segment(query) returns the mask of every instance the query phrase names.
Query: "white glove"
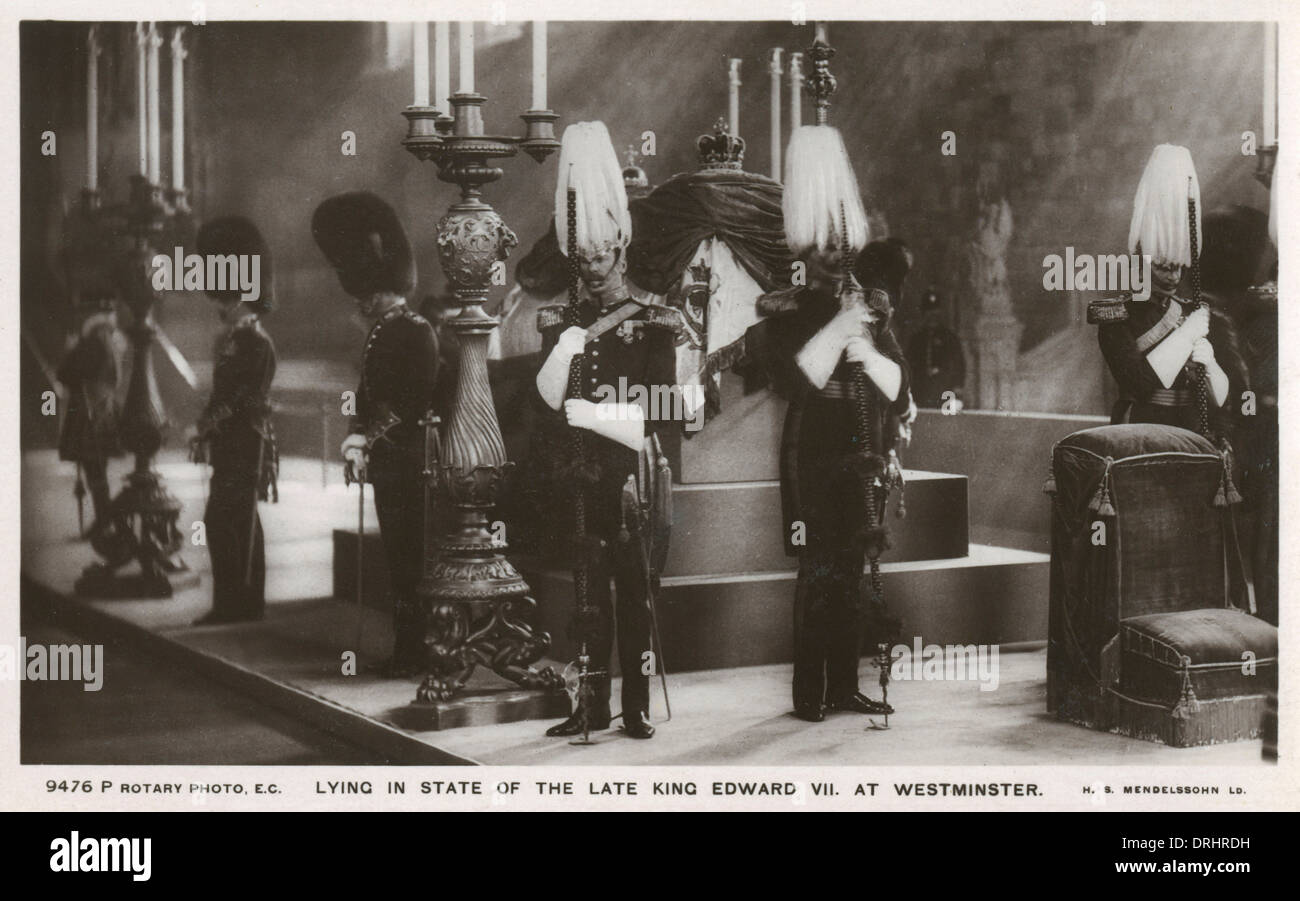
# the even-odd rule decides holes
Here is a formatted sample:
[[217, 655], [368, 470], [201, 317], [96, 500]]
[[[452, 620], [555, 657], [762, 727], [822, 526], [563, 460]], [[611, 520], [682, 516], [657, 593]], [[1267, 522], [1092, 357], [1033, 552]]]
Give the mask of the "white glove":
[[1191, 356], [1192, 361], [1198, 363], [1208, 366], [1217, 364], [1212, 345], [1208, 339], [1203, 337], [1196, 340], [1192, 347]]
[[564, 401], [565, 418], [570, 426], [585, 429], [614, 441], [634, 451], [640, 451], [644, 437], [644, 413], [640, 406], [634, 403], [603, 403], [598, 405], [584, 399], [571, 399]]
[[367, 442], [365, 435], [353, 433], [348, 435], [341, 444], [341, 453], [345, 461], [345, 481], [364, 481], [366, 468]]
[[559, 411], [567, 390], [570, 365], [574, 356], [583, 352], [586, 339], [586, 330], [576, 327], [570, 327], [563, 332], [537, 375], [535, 382], [539, 394], [551, 409]]
[[559, 337], [556, 347], [571, 357], [584, 351], [587, 335], [587, 330], [576, 326], [570, 326]]
[[1180, 328], [1185, 328], [1195, 338], [1204, 338], [1208, 337], [1211, 319], [1208, 307], [1202, 305], [1189, 314]]
[[[1189, 317], [1182, 325], [1172, 331], [1167, 337], [1148, 352], [1146, 358], [1162, 385], [1167, 389], [1171, 387], [1188, 360], [1195, 342], [1204, 335], [1195, 334], [1200, 325], [1201, 319]], [[1208, 328], [1208, 313], [1205, 319]]]
[[1218, 364], [1214, 354], [1213, 348], [1208, 338], [1200, 338], [1194, 343], [1191, 355], [1191, 360], [1204, 366], [1209, 379], [1216, 406], [1222, 406], [1226, 401], [1229, 388], [1229, 381], [1227, 375]]
[[808, 341], [796, 355], [796, 363], [814, 388], [819, 390], [825, 386], [843, 354], [849, 336], [861, 328], [847, 313], [841, 312]]
[[896, 399], [901, 388], [902, 377], [901, 369], [897, 363], [877, 351], [869, 339], [860, 335], [848, 339], [845, 349], [845, 355], [852, 362], [862, 364], [868, 376], [891, 402]]

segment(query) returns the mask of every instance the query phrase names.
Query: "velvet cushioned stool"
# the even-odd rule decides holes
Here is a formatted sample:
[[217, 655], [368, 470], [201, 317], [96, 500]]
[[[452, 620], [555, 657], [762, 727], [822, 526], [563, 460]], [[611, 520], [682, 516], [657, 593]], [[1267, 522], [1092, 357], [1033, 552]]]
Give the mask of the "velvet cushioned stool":
[[1237, 498], [1230, 457], [1198, 434], [1167, 426], [1135, 423], [1090, 429], [1068, 435], [1054, 446], [1048, 490], [1052, 495], [1052, 554], [1048, 665], [1048, 709], [1060, 717], [1092, 727], [1181, 746], [1257, 738], [1268, 692], [1276, 682], [1278, 652], [1277, 629], [1247, 612], [1248, 592], [1236, 540], [1232, 506]]

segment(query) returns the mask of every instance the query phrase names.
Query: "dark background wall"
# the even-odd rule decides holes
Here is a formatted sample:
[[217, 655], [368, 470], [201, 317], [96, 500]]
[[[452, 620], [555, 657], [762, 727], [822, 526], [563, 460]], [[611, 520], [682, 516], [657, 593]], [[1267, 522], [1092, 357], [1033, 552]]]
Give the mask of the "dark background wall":
[[[1070, 323], [1071, 304], [1041, 289], [1042, 258], [1069, 245], [1099, 253], [1122, 250], [1134, 186], [1154, 143], [1186, 143], [1196, 159], [1207, 209], [1230, 201], [1266, 208], [1266, 194], [1250, 177], [1254, 162], [1240, 156], [1241, 132], [1260, 129], [1263, 26], [1249, 24], [832, 23], [839, 86], [832, 117], [844, 131], [872, 214], [915, 248], [918, 259], [901, 316], [905, 329], [920, 289], [932, 282], [951, 301], [947, 316], [965, 333], [977, 303], [967, 289], [966, 245], [973, 233], [978, 185], [1008, 197], [1016, 226], [1007, 260], [1016, 314], [1025, 325], [1022, 347], [1028, 349]], [[286, 387], [319, 390], [349, 381], [361, 338], [348, 302], [310, 239], [310, 215], [321, 199], [344, 190], [373, 189], [397, 207], [418, 251], [422, 293], [442, 288], [432, 242], [436, 223], [454, 192], [401, 148], [403, 106], [411, 101], [409, 29], [368, 23], [212, 23], [189, 30], [189, 166], [198, 216], [241, 212], [257, 221], [274, 251], [280, 308], [270, 326], [288, 366]], [[659, 154], [642, 162], [655, 183], [694, 166], [694, 141], [726, 109], [727, 57], [743, 57], [742, 132], [748, 140], [747, 169], [768, 172], [768, 49], [803, 50], [812, 30], [783, 23], [551, 23], [550, 98], [565, 122], [603, 118], [620, 149], [654, 130]], [[26, 23], [21, 31], [23, 327], [48, 356], [56, 357], [71, 316], [57, 259], [64, 212], [79, 194], [84, 174], [84, 23]], [[130, 23], [109, 25], [101, 89], [101, 185], [122, 192], [136, 160], [134, 47]], [[486, 111], [489, 132], [517, 132], [529, 97], [527, 28], [481, 25], [476, 86], [491, 98]], [[520, 237], [524, 251], [547, 226], [555, 158], [540, 166], [523, 156], [505, 164], [507, 175], [487, 195]], [[206, 304], [179, 294], [168, 299], [159, 320], [200, 370], [209, 353], [212, 320]], [[192, 404], [190, 394], [160, 360], [163, 388], [181, 416]], [[163, 53], [163, 174], [169, 174], [170, 64]], [[24, 357], [24, 392], [42, 391], [40, 375]], [[58, 133], [58, 156], [40, 156], [40, 132]], [[957, 156], [940, 155], [941, 132], [957, 133]], [[339, 153], [344, 129], [357, 133], [357, 156]]]

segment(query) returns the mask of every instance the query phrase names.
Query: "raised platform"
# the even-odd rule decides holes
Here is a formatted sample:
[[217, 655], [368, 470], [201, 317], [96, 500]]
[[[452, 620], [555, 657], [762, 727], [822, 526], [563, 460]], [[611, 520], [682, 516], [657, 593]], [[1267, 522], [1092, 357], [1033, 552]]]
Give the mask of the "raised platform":
[[[868, 731], [865, 718], [842, 713], [813, 726], [789, 716], [790, 667], [780, 664], [684, 673], [670, 667], [674, 720], [665, 723], [657, 687], [651, 706], [660, 731], [651, 742], [624, 741], [614, 732], [600, 733], [590, 748], [543, 737], [545, 723], [536, 721], [475, 725], [444, 731], [418, 731], [401, 725], [414, 696], [415, 680], [382, 679], [367, 667], [382, 658], [391, 637], [386, 615], [329, 599], [333, 531], [356, 517], [356, 499], [337, 484], [321, 491], [318, 460], [283, 459], [280, 504], [261, 507], [268, 538], [268, 614], [262, 623], [194, 628], [191, 621], [208, 608], [210, 587], [205, 549], [187, 546], [185, 556], [204, 583], [167, 600], [84, 601], [71, 596], [72, 581], [94, 554], [76, 537], [71, 468], [57, 463], [52, 452], [24, 454], [21, 484], [23, 603], [35, 604], [91, 641], [136, 643], [372, 750], [375, 763], [431, 765], [462, 763], [579, 765], [770, 764], [853, 765], [898, 763], [948, 765], [1108, 764], [1249, 765], [1259, 762], [1258, 742], [1180, 750], [1064, 724], [1044, 712], [1045, 656], [1042, 650], [1000, 654], [997, 690], [982, 691], [975, 681], [894, 682], [889, 696], [899, 711], [889, 732]], [[203, 502], [199, 469], [168, 455], [160, 469], [185, 507], [182, 522], [193, 521]], [[489, 673], [475, 677], [477, 690], [508, 692], [514, 689]], [[343, 675], [343, 653], [356, 649], [361, 667], [359, 675]], [[773, 613], [784, 620], [790, 600], [779, 573], [770, 580], [783, 587]], [[869, 661], [863, 663], [862, 684], [873, 685], [876, 675]], [[918, 572], [944, 568], [933, 563], [915, 563]]]

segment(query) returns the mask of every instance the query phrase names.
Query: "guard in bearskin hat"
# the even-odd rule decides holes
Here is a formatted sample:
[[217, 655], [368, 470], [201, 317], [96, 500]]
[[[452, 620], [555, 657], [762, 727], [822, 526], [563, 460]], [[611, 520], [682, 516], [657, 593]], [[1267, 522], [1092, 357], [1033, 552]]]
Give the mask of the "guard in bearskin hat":
[[965, 381], [965, 360], [959, 337], [942, 321], [942, 306], [937, 291], [931, 287], [924, 292], [921, 302], [922, 322], [907, 344], [907, 360], [913, 381], [912, 387], [915, 400], [920, 406], [936, 408], [942, 406], [946, 391], [959, 397]]
[[210, 490], [204, 520], [213, 580], [213, 607], [197, 624], [218, 624], [261, 619], [265, 606], [265, 568], [264, 539], [257, 507], [258, 500], [275, 500], [278, 456], [271, 420], [270, 390], [277, 364], [274, 344], [260, 322], [273, 304], [271, 255], [260, 233], [248, 219], [231, 215], [206, 222], [196, 236], [197, 251], [206, 259], [215, 256], [258, 257], [260, 279], [256, 300], [243, 300], [239, 289], [208, 291], [223, 327], [215, 343], [212, 393], [199, 421], [191, 445], [192, 460], [211, 464]]
[[356, 299], [360, 312], [373, 323], [364, 347], [351, 432], [341, 446], [350, 478], [372, 484], [393, 597], [395, 644], [389, 674], [404, 677], [425, 669], [424, 639], [425, 617], [416, 594], [422, 571], [425, 516], [424, 464], [425, 427], [422, 423], [433, 403], [439, 368], [437, 340], [432, 325], [406, 304], [416, 287], [416, 269], [409, 241], [394, 209], [374, 194], [359, 192], [339, 195], [324, 201], [313, 214], [312, 229], [316, 242], [334, 268], [345, 291]]
[[57, 371], [56, 378], [65, 391], [66, 402], [59, 443], [59, 458], [77, 463], [79, 476], [76, 486], [79, 515], [87, 487], [92, 501], [94, 518], [89, 534], [93, 534], [109, 522], [108, 511], [111, 501], [107, 477], [107, 461], [124, 453], [118, 434], [119, 414], [118, 385], [124, 342], [119, 330], [111, 290], [86, 288], [79, 297], [75, 312], [81, 319], [78, 333], [70, 340], [68, 349]]
[[[789, 398], [781, 449], [781, 484], [787, 553], [800, 557], [795, 599], [793, 699], [796, 717], [821, 722], [827, 709], [879, 715], [893, 712], [887, 703], [867, 698], [858, 688], [859, 655], [868, 611], [882, 609], [876, 560], [887, 545], [883, 513], [888, 488], [900, 478], [894, 450], [910, 407], [908, 372], [889, 322], [911, 260], [905, 246], [895, 241], [868, 242], [867, 219], [842, 139], [837, 129], [824, 125], [800, 127], [792, 136], [788, 150], [783, 206], [787, 242], [806, 273], [806, 285], [766, 294], [758, 302], [763, 319], [746, 333], [746, 368], [771, 378], [774, 388]], [[873, 561], [873, 585], [863, 586], [864, 563]]]

